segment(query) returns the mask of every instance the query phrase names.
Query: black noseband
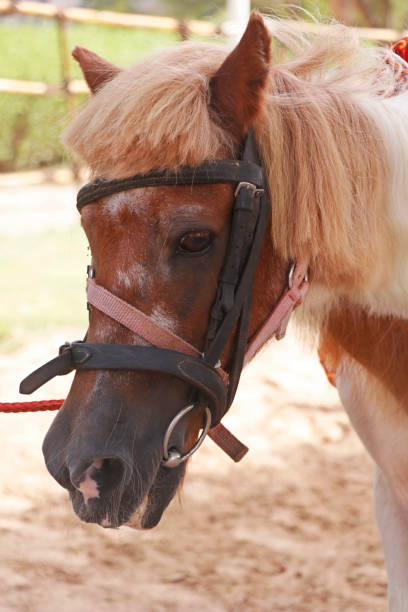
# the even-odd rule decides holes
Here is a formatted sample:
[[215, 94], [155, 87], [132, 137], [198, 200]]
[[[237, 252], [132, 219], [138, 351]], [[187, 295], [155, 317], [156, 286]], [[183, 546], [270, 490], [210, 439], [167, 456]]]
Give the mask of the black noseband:
[[97, 343], [73, 342], [62, 346], [58, 357], [45, 364], [33, 372], [23, 380], [20, 386], [20, 392], [24, 394], [30, 394], [56, 375], [64, 375], [74, 370], [132, 370], [161, 373], [173, 376], [193, 387], [204, 396], [210, 408], [212, 417], [211, 423], [217, 424], [223, 416], [227, 399], [226, 387], [218, 372], [204, 361], [188, 355], [174, 351], [152, 347], [146, 347]]

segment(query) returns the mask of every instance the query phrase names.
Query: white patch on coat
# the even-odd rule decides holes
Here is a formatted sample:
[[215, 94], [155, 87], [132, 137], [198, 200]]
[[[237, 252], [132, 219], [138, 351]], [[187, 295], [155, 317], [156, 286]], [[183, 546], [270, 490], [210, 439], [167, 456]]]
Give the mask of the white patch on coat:
[[[372, 117], [381, 133], [381, 140], [387, 154], [386, 162], [389, 169], [389, 179], [382, 214], [377, 223], [385, 225], [390, 231], [389, 247], [385, 258], [373, 262], [371, 274], [360, 287], [349, 288], [328, 286], [324, 294], [319, 288], [316, 292], [313, 281], [305, 305], [311, 310], [320, 308], [320, 298], [324, 297], [324, 303], [327, 308], [342, 296], [348, 297], [353, 303], [368, 309], [370, 313], [408, 318], [408, 174], [406, 170], [408, 163], [408, 92], [397, 96], [375, 102], [372, 99], [366, 109], [368, 115]], [[315, 294], [317, 299], [312, 298]]]
[[101, 469], [103, 463], [103, 459], [97, 459], [89, 466], [85, 473], [85, 477], [77, 488], [82, 494], [84, 501], [85, 505], [89, 504], [88, 503], [89, 499], [95, 498], [99, 498], [99, 490], [97, 482], [91, 477], [95, 470]]
[[148, 502], [148, 495], [146, 495], [142, 502], [125, 525], [134, 529], [141, 530], [143, 529], [142, 524], [142, 520], [146, 510]]
[[114, 194], [103, 204], [103, 211], [109, 214], [110, 217], [115, 218], [121, 210], [126, 204], [126, 194], [123, 192]]
[[114, 194], [103, 204], [103, 210], [108, 213], [111, 218], [115, 219], [117, 216], [125, 207], [133, 212], [146, 213], [148, 208], [150, 198], [142, 192], [146, 191], [142, 189], [134, 189], [136, 190], [131, 190]]
[[[118, 332], [120, 324], [112, 322], [113, 323], [109, 323], [99, 324], [97, 329], [93, 328], [93, 340], [102, 343], [117, 343]], [[128, 338], [126, 339], [126, 343], [132, 344], [140, 346], [151, 346], [151, 343], [132, 331], [128, 329]], [[123, 374], [121, 371], [121, 377]], [[101, 374], [101, 375], [103, 379], [103, 374]]]
[[92, 329], [93, 333], [94, 339], [93, 341], [97, 340], [98, 342], [105, 343], [114, 343], [116, 337], [118, 333], [118, 326], [119, 324], [110, 319], [108, 320], [104, 320], [104, 322], [98, 323], [97, 328], [95, 324]]
[[115, 290], [122, 289], [120, 288], [130, 289], [132, 285], [132, 280], [131, 276], [128, 271], [122, 269], [118, 269], [116, 272], [116, 276], [113, 288]]
[[408, 414], [406, 410], [385, 387], [378, 379], [369, 373], [357, 362], [349, 356], [345, 356], [337, 370], [336, 379], [336, 385], [342, 403], [354, 428], [358, 434], [372, 457], [387, 479], [395, 494], [402, 500], [408, 504], [408, 446], [406, 442], [408, 431]]
[[383, 219], [379, 219], [377, 223], [388, 223], [392, 233], [392, 241], [386, 262], [373, 262], [373, 267], [381, 270], [381, 274], [377, 276], [376, 285], [369, 289], [369, 295], [361, 296], [375, 312], [394, 314], [405, 317], [408, 313], [408, 178], [406, 170], [408, 162], [408, 92], [400, 95], [386, 99], [376, 104], [374, 117], [381, 132], [382, 141], [386, 149], [391, 179], [388, 191], [388, 197]]
[[148, 290], [151, 280], [151, 273], [146, 266], [137, 262], [132, 264], [128, 272], [131, 278], [131, 281], [138, 290], [143, 293]]
[[[208, 214], [208, 210], [203, 205], [197, 204], [187, 204], [189, 205], [177, 206], [177, 214], [187, 219], [191, 217], [192, 220], [197, 220], [198, 217], [206, 213]], [[160, 221], [165, 225], [168, 221], [169, 217], [174, 215], [174, 211], [164, 208], [159, 211]]]
[[151, 314], [150, 313], [150, 318], [160, 325], [164, 328], [174, 333], [177, 331], [177, 321], [170, 315], [166, 312], [166, 308], [163, 304], [159, 304], [155, 306]]
[[377, 477], [375, 485], [375, 501], [376, 517], [382, 541], [388, 576], [388, 592], [389, 612], [406, 612], [408, 608], [408, 449], [407, 441], [408, 431], [408, 413], [403, 402], [398, 402], [385, 388], [377, 378], [367, 373], [362, 366], [349, 357], [345, 357], [337, 372], [336, 385], [342, 402], [355, 429], [377, 465]]
[[116, 273], [113, 289], [117, 291], [121, 289], [129, 289], [133, 287], [136, 291], [143, 293], [148, 287], [151, 275], [146, 266], [137, 262], [132, 264], [126, 269], [121, 268], [117, 270]]
[[376, 517], [379, 529], [386, 562], [388, 581], [388, 612], [406, 612], [408, 608], [408, 586], [407, 582], [408, 568], [408, 507], [397, 500], [393, 494], [382, 472], [377, 467], [375, 485], [375, 503]]
[[112, 526], [110, 525], [112, 525], [108, 515], [106, 515], [106, 517], [101, 520], [100, 524], [101, 526], [107, 528]]

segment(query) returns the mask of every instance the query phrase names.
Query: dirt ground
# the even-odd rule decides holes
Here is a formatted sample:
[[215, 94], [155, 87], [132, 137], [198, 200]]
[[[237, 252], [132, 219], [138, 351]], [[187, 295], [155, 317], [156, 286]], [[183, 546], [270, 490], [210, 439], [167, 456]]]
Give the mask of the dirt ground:
[[[180, 498], [174, 500], [157, 528], [144, 533], [125, 528], [115, 531], [81, 523], [74, 515], [67, 496], [46, 472], [40, 446], [53, 414], [0, 415], [0, 611], [61, 612], [149, 612], [197, 610], [204, 612], [360, 612], [386, 611], [386, 575], [373, 514], [372, 489], [373, 465], [350, 426], [334, 390], [328, 384], [314, 354], [303, 349], [292, 329], [285, 340], [270, 346], [245, 371], [234, 406], [224, 422], [251, 450], [241, 464], [234, 465], [209, 439], [191, 461]], [[0, 400], [17, 400], [16, 384], [31, 368], [54, 356], [56, 346], [67, 338], [81, 337], [82, 330], [61, 330], [40, 342], [28, 342], [23, 351], [0, 357]], [[35, 398], [63, 398], [70, 384], [67, 377], [54, 380], [35, 394]], [[71, 223], [70, 214], [61, 211], [59, 223]], [[4, 220], [0, 203], [0, 221]]]

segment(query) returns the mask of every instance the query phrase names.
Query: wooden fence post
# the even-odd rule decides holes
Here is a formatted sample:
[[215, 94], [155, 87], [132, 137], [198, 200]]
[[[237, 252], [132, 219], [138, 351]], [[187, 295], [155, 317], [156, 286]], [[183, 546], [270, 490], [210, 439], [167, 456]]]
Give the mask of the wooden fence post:
[[[71, 118], [75, 106], [74, 99], [70, 88], [71, 78], [70, 56], [70, 52], [68, 40], [68, 22], [64, 15], [61, 11], [58, 11], [56, 17], [56, 22], [58, 37], [58, 43], [61, 69], [62, 89], [65, 100], [66, 110], [66, 116]], [[73, 173], [76, 181], [79, 177], [79, 167], [75, 160], [71, 160]]]

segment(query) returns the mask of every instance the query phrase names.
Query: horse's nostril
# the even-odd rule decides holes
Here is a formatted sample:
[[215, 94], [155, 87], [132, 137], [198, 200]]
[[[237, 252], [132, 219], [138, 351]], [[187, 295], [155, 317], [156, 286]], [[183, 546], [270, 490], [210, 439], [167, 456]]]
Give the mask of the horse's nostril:
[[126, 479], [125, 476], [126, 472], [125, 465], [120, 458], [111, 458], [105, 458], [101, 467], [102, 483], [103, 490], [106, 491], [111, 490], [119, 486], [124, 484]]
[[122, 459], [118, 457], [101, 457], [93, 460], [85, 469], [78, 466], [70, 471], [70, 478], [73, 486], [82, 493], [86, 505], [89, 499], [98, 498], [102, 495], [125, 484], [126, 472], [126, 466]]

